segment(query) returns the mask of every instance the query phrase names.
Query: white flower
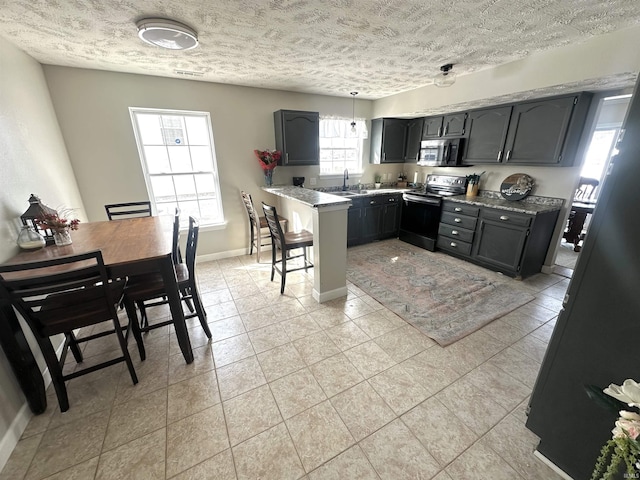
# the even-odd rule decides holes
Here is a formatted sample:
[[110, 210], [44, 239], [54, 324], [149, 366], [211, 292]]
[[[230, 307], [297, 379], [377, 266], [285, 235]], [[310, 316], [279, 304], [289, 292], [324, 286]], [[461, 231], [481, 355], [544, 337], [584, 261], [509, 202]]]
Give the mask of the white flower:
[[621, 401], [626, 403], [630, 406], [640, 407], [640, 384], [631, 379], [628, 379], [623, 382], [622, 386], [612, 384], [607, 388], [604, 389], [604, 393], [609, 395]]

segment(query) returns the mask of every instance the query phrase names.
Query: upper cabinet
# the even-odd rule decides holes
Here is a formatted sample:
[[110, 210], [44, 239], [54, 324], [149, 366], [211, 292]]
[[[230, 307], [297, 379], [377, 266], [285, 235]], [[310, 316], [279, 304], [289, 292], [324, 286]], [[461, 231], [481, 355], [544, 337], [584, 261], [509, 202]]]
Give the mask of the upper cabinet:
[[279, 110], [274, 113], [275, 140], [276, 148], [282, 152], [281, 165], [285, 166], [312, 165], [319, 165], [319, 112], [313, 112], [286, 110]]
[[422, 138], [426, 140], [442, 137], [450, 137], [465, 136], [465, 126], [467, 115], [465, 112], [424, 118]]
[[397, 163], [404, 163], [407, 129], [408, 120], [404, 119], [390, 118], [379, 118], [371, 120], [370, 163], [374, 164]]
[[422, 137], [424, 118], [416, 118], [408, 121], [407, 126], [405, 153], [405, 162], [417, 163], [419, 157], [420, 149]]
[[571, 166], [577, 153], [579, 143], [591, 99], [591, 94], [580, 94], [527, 102], [503, 107], [484, 109], [470, 112], [468, 122], [468, 136], [463, 157], [463, 164], [497, 163], [523, 165]]

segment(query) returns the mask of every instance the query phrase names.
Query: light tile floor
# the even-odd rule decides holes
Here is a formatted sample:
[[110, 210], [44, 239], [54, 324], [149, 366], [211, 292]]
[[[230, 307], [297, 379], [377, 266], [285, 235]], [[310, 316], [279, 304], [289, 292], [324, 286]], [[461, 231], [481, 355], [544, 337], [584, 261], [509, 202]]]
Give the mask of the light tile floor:
[[[536, 295], [536, 299], [448, 347], [442, 348], [350, 283], [348, 297], [320, 305], [311, 298], [312, 277], [302, 272], [289, 275], [285, 295], [279, 295], [279, 281], [269, 282], [269, 265], [257, 265], [254, 258], [246, 256], [199, 264], [199, 282], [214, 339], [209, 342], [195, 319], [188, 321], [196, 360], [189, 366], [184, 361], [170, 326], [146, 334], [147, 360], [140, 363], [133, 342], [129, 342], [140, 383], [134, 387], [123, 363], [68, 382], [71, 409], [62, 415], [50, 388], [47, 412], [32, 419], [2, 473], [0, 479], [259, 479], [488, 479], [551, 480], [561, 478], [532, 455], [538, 440], [525, 426], [525, 409], [569, 280], [561, 276], [541, 274], [513, 285]], [[109, 338], [85, 346], [86, 363], [107, 357], [115, 345]], [[159, 318], [168, 314], [161, 306], [152, 314]]]

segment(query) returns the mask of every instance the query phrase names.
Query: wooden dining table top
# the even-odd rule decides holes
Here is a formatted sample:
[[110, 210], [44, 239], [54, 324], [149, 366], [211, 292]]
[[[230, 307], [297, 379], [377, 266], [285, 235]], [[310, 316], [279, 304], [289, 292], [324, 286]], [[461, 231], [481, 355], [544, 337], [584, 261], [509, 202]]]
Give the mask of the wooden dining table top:
[[143, 261], [160, 259], [172, 254], [172, 240], [173, 216], [154, 216], [119, 220], [81, 223], [76, 231], [71, 231], [72, 244], [65, 246], [58, 246], [52, 245], [36, 250], [23, 250], [4, 264], [13, 264], [39, 261], [98, 250], [102, 252], [104, 264], [111, 269], [125, 269], [133, 264]]

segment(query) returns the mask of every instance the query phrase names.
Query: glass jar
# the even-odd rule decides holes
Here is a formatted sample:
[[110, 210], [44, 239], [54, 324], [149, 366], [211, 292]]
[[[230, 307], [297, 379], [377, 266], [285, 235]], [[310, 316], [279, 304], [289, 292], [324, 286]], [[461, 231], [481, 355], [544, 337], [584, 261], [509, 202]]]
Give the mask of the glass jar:
[[69, 228], [64, 228], [64, 229], [56, 231], [55, 230], [53, 234], [56, 247], [57, 246], [64, 246], [72, 244], [72, 240]]
[[33, 250], [43, 248], [46, 244], [44, 237], [40, 234], [31, 226], [26, 225], [22, 227], [17, 239], [17, 243], [20, 248], [26, 250]]

